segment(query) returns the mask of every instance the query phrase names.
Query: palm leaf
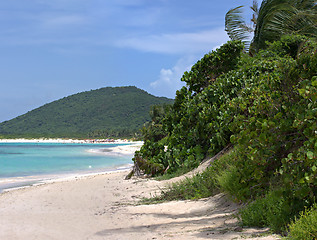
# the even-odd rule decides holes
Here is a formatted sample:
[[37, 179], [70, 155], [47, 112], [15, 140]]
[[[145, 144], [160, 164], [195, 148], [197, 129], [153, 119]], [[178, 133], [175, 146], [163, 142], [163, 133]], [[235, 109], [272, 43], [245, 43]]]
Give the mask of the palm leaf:
[[266, 29], [266, 25], [268, 21], [270, 15], [274, 12], [278, 5], [285, 3], [288, 0], [263, 0], [259, 10], [259, 15], [258, 15], [256, 27], [254, 32], [254, 36], [252, 40], [252, 50], [257, 51], [265, 46], [265, 42], [266, 40], [270, 40], [272, 37], [272, 33]]
[[312, 37], [317, 37], [317, 26], [316, 24], [317, 14], [309, 10], [299, 10], [294, 7], [290, 9], [277, 12], [268, 23], [267, 28], [271, 31], [276, 35], [291, 34], [300, 34]]
[[[242, 6], [237, 7], [227, 12], [225, 19], [225, 29], [231, 40], [240, 40], [245, 43], [246, 49], [250, 46], [249, 53], [255, 52], [266, 47], [266, 41], [271, 41], [278, 40], [283, 34], [300, 34], [312, 37], [317, 38], [317, 0], [263, 0], [259, 9], [256, 0], [253, 0], [253, 5], [250, 7], [253, 12], [251, 20], [253, 27], [248, 26], [245, 22], [242, 16]], [[254, 34], [251, 45], [248, 39], [253, 31]]]
[[225, 29], [228, 35], [231, 40], [240, 40], [245, 43], [246, 48], [248, 48], [249, 43], [248, 39], [253, 29], [248, 26], [247, 25], [244, 20], [242, 16], [243, 11], [242, 10], [243, 6], [240, 6], [230, 10], [226, 13], [225, 20]]
[[260, 49], [265, 47], [265, 41], [273, 41], [278, 39], [284, 34], [295, 34], [293, 33], [301, 34], [312, 37], [316, 37], [316, 0], [264, 0], [261, 5], [259, 12], [259, 18], [258, 16], [254, 37], [252, 41], [252, 47], [256, 52]]
[[259, 14], [259, 9], [258, 4], [256, 0], [253, 0], [253, 3], [251, 7], [250, 8], [253, 12], [252, 16], [251, 21], [252, 22], [254, 27], [253, 29], [254, 29], [257, 23], [257, 19]]

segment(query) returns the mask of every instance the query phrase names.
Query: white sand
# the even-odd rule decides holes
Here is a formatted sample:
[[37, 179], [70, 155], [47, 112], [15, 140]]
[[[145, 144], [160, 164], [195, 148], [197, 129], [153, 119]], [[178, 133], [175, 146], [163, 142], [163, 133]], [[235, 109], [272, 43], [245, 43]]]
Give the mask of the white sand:
[[159, 182], [154, 180], [140, 179], [123, 180], [127, 172], [118, 172], [101, 175], [90, 176], [21, 189], [0, 194], [0, 239], [11, 240], [24, 239], [54, 240], [129, 239], [143, 240], [148, 239], [250, 239], [255, 236], [260, 236], [255, 239], [279, 239], [262, 233], [267, 230], [244, 229], [241, 233], [236, 220], [233, 216], [238, 206], [228, 201], [224, 195], [220, 194], [213, 197], [196, 201], [177, 201], [153, 205], [134, 205], [143, 197], [147, 197], [163, 188], [167, 183], [176, 180], [163, 181]]
[[0, 144], [1, 142], [4, 143], [89, 143], [108, 144], [122, 144], [127, 143], [139, 145], [141, 145], [144, 143], [141, 141], [133, 141], [117, 139], [118, 140], [113, 140], [113, 142], [108, 142], [105, 140], [98, 140], [96, 141], [88, 139], [87, 140], [71, 139], [50, 138], [30, 139], [20, 138], [18, 139], [0, 139]]

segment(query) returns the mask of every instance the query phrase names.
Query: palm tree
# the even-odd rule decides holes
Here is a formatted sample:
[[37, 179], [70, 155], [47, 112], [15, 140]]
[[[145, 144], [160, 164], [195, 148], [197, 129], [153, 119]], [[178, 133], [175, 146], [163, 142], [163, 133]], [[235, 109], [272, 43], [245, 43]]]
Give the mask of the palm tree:
[[[256, 51], [265, 48], [265, 41], [273, 41], [279, 39], [282, 35], [289, 34], [300, 34], [316, 38], [317, 36], [317, 6], [316, 4], [317, 0], [263, 0], [260, 8], [257, 7], [256, 1], [253, 1], [253, 6], [251, 7], [253, 14], [251, 21], [254, 26], [248, 26], [243, 19], [241, 15], [243, 6], [240, 6], [227, 12], [225, 19], [226, 30], [229, 36], [233, 40], [241, 40], [246, 43], [246, 49], [250, 44], [250, 51]], [[252, 33], [254, 34], [251, 42], [247, 39]]]
[[248, 49], [250, 44], [250, 37], [253, 32], [254, 32], [257, 21], [259, 11], [257, 1], [254, 0], [252, 6], [250, 7], [253, 12], [251, 22], [250, 24], [247, 24], [243, 18], [241, 14], [243, 13], [243, 7], [245, 6], [239, 6], [228, 11], [225, 17], [225, 29], [227, 33], [231, 40], [239, 40], [243, 42], [244, 42], [246, 49]]

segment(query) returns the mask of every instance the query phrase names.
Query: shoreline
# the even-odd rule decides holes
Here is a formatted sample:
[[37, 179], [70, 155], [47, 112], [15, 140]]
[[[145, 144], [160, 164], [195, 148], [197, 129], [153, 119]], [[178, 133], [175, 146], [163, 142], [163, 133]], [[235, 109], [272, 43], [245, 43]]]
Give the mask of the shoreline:
[[16, 177], [0, 178], [0, 195], [7, 192], [31, 187], [36, 186], [44, 185], [50, 183], [60, 182], [79, 179], [96, 176], [114, 173], [125, 172], [129, 173], [133, 165], [127, 165], [119, 166], [115, 168], [106, 170], [102, 170], [93, 172], [86, 172], [88, 171], [81, 172], [65, 173], [59, 174], [39, 175]]
[[91, 144], [134, 144], [138, 145], [139, 144], [143, 144], [143, 141], [132, 141], [119, 139], [115, 140], [103, 139], [86, 139], [82, 140], [78, 139], [73, 139], [53, 138], [36, 138], [32, 139], [20, 138], [16, 138], [12, 139], [0, 139], [0, 143], [79, 143], [86, 144], [84, 143]]
[[[5, 192], [14, 190], [22, 188], [26, 188], [37, 185], [41, 185], [50, 182], [61, 181], [70, 179], [83, 178], [81, 177], [100, 175], [115, 172], [128, 171], [132, 168], [133, 164], [131, 161], [131, 164], [117, 165], [119, 166], [90, 170], [76, 171], [72, 172], [64, 173], [66, 172], [60, 173], [44, 174], [21, 176], [0, 178], [0, 194]], [[126, 144], [108, 148], [106, 152], [102, 149], [91, 149], [90, 153], [91, 152], [95, 154], [108, 155], [131, 155], [142, 146], [143, 142], [117, 142], [113, 143], [102, 143], [105, 144]], [[81, 140], [66, 140], [54, 139], [56, 140], [49, 139], [45, 140], [41, 139], [34, 139], [30, 140], [22, 139], [12, 139], [8, 140], [0, 141], [0, 142], [7, 143], [72, 143], [95, 144], [97, 143], [93, 143], [81, 142]]]
[[[126, 169], [119, 169], [112, 171], [95, 173], [79, 174], [57, 179], [48, 179], [42, 182], [5, 191], [0, 194], [0, 239], [13, 240], [32, 239], [71, 240], [76, 239], [81, 240], [88, 239], [92, 240], [115, 239], [144, 240], [152, 239], [161, 240], [167, 239], [172, 240], [185, 239], [189, 240], [200, 239], [245, 239], [272, 240], [280, 239], [277, 235], [270, 235], [269, 229], [258, 229], [250, 228], [242, 229], [234, 215], [240, 206], [228, 200], [224, 194], [219, 194], [205, 199], [167, 202], [158, 204], [140, 205], [139, 201], [146, 197], [150, 197], [161, 193], [169, 184], [183, 179], [203, 170], [208, 162], [205, 163], [195, 170], [187, 174], [170, 180], [158, 181], [154, 179], [138, 178], [134, 177], [128, 180], [124, 180], [125, 176], [130, 172]], [[119, 146], [118, 151], [123, 151], [122, 147], [127, 147], [131, 152], [137, 146], [133, 145]]]

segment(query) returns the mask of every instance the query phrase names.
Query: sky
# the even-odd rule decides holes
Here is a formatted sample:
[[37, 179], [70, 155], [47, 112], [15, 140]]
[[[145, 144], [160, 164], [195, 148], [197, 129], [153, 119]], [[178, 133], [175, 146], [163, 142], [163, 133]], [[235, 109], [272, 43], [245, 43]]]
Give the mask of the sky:
[[242, 1], [224, 0], [218, 1], [202, 0], [49, 0], [11, 0], [0, 2], [0, 122], [9, 120], [52, 101], [80, 92], [104, 87], [135, 86], [144, 90], [153, 95], [174, 98], [176, 91], [184, 85], [180, 80], [184, 72], [190, 70], [191, 66], [207, 53], [217, 48], [227, 41], [228, 37], [224, 29], [224, 18], [227, 11], [239, 5], [244, 4], [250, 5], [251, 1]]

